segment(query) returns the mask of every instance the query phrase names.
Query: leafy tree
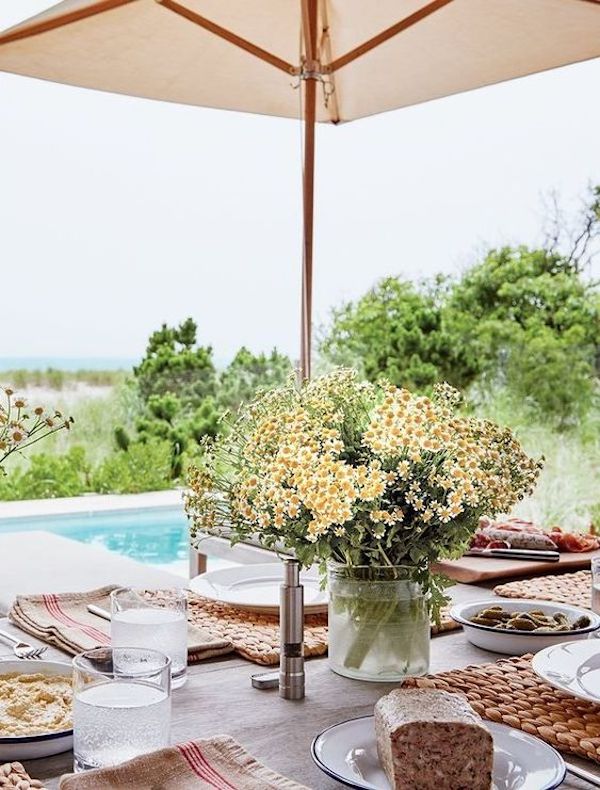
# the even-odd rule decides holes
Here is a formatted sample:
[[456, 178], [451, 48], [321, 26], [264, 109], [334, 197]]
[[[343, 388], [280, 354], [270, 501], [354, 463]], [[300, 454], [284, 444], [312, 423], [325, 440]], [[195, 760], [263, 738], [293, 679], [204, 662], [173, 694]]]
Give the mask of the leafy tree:
[[452, 288], [444, 310], [446, 326], [455, 339], [455, 345], [469, 349], [479, 373], [490, 386], [504, 385], [541, 413], [558, 419], [562, 424], [589, 408], [594, 392], [600, 346], [600, 297], [596, 285], [585, 278], [572, 260], [554, 251], [522, 247], [506, 248], [490, 251], [483, 261], [468, 271]]
[[579, 328], [577, 342], [582, 343], [593, 357], [600, 344], [600, 300], [595, 284], [585, 281], [571, 261], [557, 253], [541, 249], [517, 248], [505, 247], [490, 251], [481, 263], [471, 268], [452, 288], [445, 306], [445, 315], [448, 325], [460, 341], [477, 347], [476, 355], [481, 368], [496, 364], [498, 355], [514, 342], [523, 343], [523, 333], [546, 328], [557, 336], [565, 336], [575, 328]]
[[133, 442], [142, 444], [157, 441], [169, 443], [171, 450], [171, 478], [176, 479], [181, 476], [188, 458], [198, 455], [203, 436], [216, 436], [220, 429], [220, 414], [227, 409], [237, 409], [241, 401], [250, 399], [258, 388], [267, 388], [280, 384], [291, 367], [288, 359], [274, 350], [270, 356], [253, 354], [245, 348], [241, 348], [231, 363], [221, 375], [217, 374], [212, 359], [212, 348], [197, 346], [197, 324], [189, 317], [176, 328], [164, 325], [150, 336], [145, 357], [134, 370], [135, 382], [143, 403], [142, 412], [135, 422], [136, 435], [133, 440], [121, 425], [115, 431], [116, 447], [128, 452]]
[[384, 280], [362, 298], [334, 312], [332, 324], [320, 348], [326, 359], [336, 364], [359, 365], [371, 381], [384, 376], [396, 384], [415, 389], [428, 389], [435, 381], [446, 380], [463, 390], [476, 381], [486, 387], [505, 386], [530, 407], [564, 425], [590, 407], [596, 390], [600, 359], [600, 296], [597, 286], [583, 275], [579, 261], [553, 250], [505, 247], [491, 252], [454, 282], [440, 279], [417, 287], [397, 277]]
[[431, 284], [423, 283], [420, 287], [400, 278], [390, 277], [383, 280], [355, 303], [349, 303], [334, 311], [332, 324], [320, 347], [320, 352], [330, 364], [358, 366], [370, 381], [385, 377], [395, 384], [418, 390], [429, 389], [436, 381], [445, 380], [458, 387], [464, 387], [472, 380], [476, 371], [467, 349], [455, 346], [453, 338], [444, 325], [443, 303], [445, 298], [446, 283], [441, 277]]
[[218, 402], [224, 408], [233, 411], [237, 410], [242, 402], [247, 402], [253, 398], [259, 389], [269, 389], [282, 385], [292, 370], [292, 366], [288, 357], [273, 349], [270, 355], [261, 354], [255, 355], [245, 347], [241, 347], [229, 365], [222, 374], [219, 380]]
[[521, 345], [513, 344], [507, 357], [505, 368], [506, 385], [509, 391], [536, 412], [538, 418], [555, 417], [560, 427], [564, 427], [574, 420], [583, 416], [593, 403], [595, 384], [592, 367], [584, 344], [577, 339], [582, 335], [579, 327], [573, 328], [559, 336], [547, 327], [539, 327], [524, 334]]
[[197, 346], [197, 324], [189, 317], [177, 327], [169, 327], [165, 324], [150, 336], [145, 356], [139, 366], [134, 368], [134, 374], [140, 394], [145, 403], [153, 396], [163, 396], [170, 393], [178, 396], [184, 407], [193, 410], [207, 397], [215, 394], [216, 382], [216, 373], [212, 357], [212, 348], [208, 346]]

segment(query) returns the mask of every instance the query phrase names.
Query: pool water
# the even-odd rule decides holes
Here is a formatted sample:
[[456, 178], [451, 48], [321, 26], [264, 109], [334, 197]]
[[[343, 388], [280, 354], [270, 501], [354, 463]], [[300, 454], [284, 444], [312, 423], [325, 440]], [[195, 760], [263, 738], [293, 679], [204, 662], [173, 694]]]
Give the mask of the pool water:
[[[97, 545], [139, 561], [186, 576], [188, 572], [188, 533], [187, 520], [181, 507], [155, 507], [116, 511], [97, 511], [72, 514], [0, 519], [0, 533], [43, 530], [85, 543]], [[225, 561], [213, 560], [210, 565], [211, 569], [232, 564]]]

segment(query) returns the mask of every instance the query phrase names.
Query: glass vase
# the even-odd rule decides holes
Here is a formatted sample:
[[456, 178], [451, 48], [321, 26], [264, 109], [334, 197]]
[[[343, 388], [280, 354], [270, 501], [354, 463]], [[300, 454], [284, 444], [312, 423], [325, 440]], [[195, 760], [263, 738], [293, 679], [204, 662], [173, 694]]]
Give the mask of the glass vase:
[[409, 566], [352, 566], [330, 563], [328, 569], [329, 603], [329, 665], [334, 672], [347, 677], [369, 681], [399, 682], [408, 677], [427, 674], [429, 667], [430, 637], [430, 622], [426, 594], [421, 583], [414, 581], [415, 569]]

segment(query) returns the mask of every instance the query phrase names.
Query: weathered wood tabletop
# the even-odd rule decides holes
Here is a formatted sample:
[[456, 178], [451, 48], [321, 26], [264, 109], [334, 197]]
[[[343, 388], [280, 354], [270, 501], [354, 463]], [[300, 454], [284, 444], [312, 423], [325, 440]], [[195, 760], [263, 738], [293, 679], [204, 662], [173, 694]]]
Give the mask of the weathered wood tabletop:
[[[280, 699], [276, 690], [261, 691], [251, 688], [250, 676], [261, 668], [240, 658], [226, 658], [218, 660], [210, 660], [189, 668], [189, 677], [186, 685], [173, 693], [172, 737], [173, 743], [220, 734], [231, 735], [257, 758], [273, 769], [315, 790], [332, 790], [343, 786], [325, 776], [313, 763], [310, 754], [310, 744], [315, 735], [328, 726], [344, 719], [370, 714], [377, 699], [390, 689], [391, 685], [355, 681], [337, 676], [329, 670], [326, 658], [306, 661], [306, 698], [299, 703]], [[479, 649], [467, 643], [462, 630], [434, 637], [432, 641], [431, 672], [440, 671], [497, 660], [500, 656]], [[57, 788], [59, 776], [72, 770], [72, 752], [25, 763], [30, 775], [44, 781], [49, 788]], [[472, 585], [457, 585], [453, 590], [454, 600], [476, 599], [490, 596], [490, 590]], [[563, 788], [589, 790], [592, 785], [568, 774]], [[569, 756], [569, 761], [589, 771], [600, 779], [600, 768], [586, 761]], [[46, 658], [70, 660], [62, 653], [50, 647]], [[0, 628], [21, 633], [5, 620], [0, 620]], [[0, 644], [0, 657], [10, 655], [10, 648]], [[39, 642], [26, 638], [34, 644]]]

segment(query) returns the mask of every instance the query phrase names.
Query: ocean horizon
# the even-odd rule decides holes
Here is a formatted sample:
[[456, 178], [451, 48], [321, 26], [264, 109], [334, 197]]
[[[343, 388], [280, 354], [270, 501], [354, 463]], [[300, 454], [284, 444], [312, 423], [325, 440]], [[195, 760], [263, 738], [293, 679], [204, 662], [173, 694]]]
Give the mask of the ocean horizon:
[[27, 370], [31, 371], [38, 370], [44, 371], [50, 368], [63, 371], [94, 370], [130, 370], [134, 365], [139, 364], [140, 359], [127, 357], [45, 357], [0, 357], [0, 371]]

